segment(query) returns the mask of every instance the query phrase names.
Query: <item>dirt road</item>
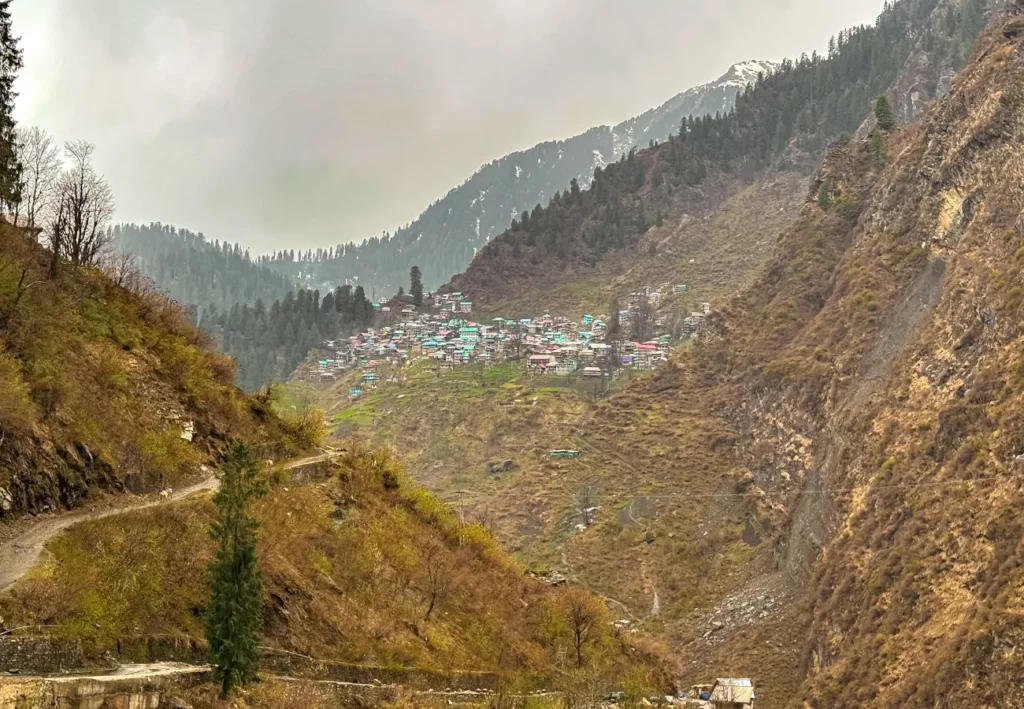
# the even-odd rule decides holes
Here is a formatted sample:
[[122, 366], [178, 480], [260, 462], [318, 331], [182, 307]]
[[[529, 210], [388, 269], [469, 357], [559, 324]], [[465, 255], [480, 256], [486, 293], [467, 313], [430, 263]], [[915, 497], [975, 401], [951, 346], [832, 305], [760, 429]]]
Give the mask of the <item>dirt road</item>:
[[[140, 500], [120, 507], [100, 510], [89, 510], [38, 518], [27, 530], [0, 545], [0, 591], [8, 589], [36, 565], [47, 542], [61, 532], [78, 523], [146, 509], [173, 502], [198, 493], [213, 491], [219, 487], [219, 480], [215, 475], [191, 486], [174, 492], [165, 498], [144, 501]], [[332, 458], [336, 453], [329, 452], [289, 462], [283, 467], [290, 469], [306, 466]]]

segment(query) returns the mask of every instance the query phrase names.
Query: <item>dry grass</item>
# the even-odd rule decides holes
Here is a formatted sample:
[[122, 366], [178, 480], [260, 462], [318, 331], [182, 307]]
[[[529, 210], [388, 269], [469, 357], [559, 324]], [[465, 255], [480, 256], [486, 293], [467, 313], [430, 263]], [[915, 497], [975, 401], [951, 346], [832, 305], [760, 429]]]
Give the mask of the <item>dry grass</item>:
[[[570, 640], [563, 622], [562, 596], [524, 574], [481, 527], [461, 523], [449, 508], [405, 480], [402, 472], [389, 456], [379, 453], [351, 454], [332, 479], [300, 487], [281, 482], [254, 510], [261, 523], [258, 550], [266, 588], [265, 643], [319, 659], [394, 667], [518, 671], [549, 677], [558, 672]], [[0, 612], [8, 623], [53, 626], [53, 632], [97, 639], [104, 644], [129, 635], [177, 633], [200, 635], [208, 593], [203, 580], [213, 549], [207, 532], [214, 513], [212, 503], [204, 498], [78, 525], [47, 546], [51, 560], [0, 600]], [[635, 657], [604, 622], [585, 664], [605, 677], [614, 676]]]
[[[152, 489], [196, 476], [199, 461], [213, 461], [228, 435], [263, 443], [277, 438], [276, 423], [233, 386], [233, 364], [223, 356], [209, 351], [205, 337], [189, 325], [179, 306], [145, 289], [128, 290], [115, 285], [95, 268], [65, 269], [54, 279], [48, 277], [48, 255], [30, 236], [4, 225], [0, 229], [0, 381], [4, 401], [0, 408], [6, 450], [0, 470], [0, 487], [11, 493], [12, 505], [0, 517], [77, 505], [100, 487], [111, 491]], [[195, 436], [191, 446], [180, 438], [185, 422], [194, 422]]]

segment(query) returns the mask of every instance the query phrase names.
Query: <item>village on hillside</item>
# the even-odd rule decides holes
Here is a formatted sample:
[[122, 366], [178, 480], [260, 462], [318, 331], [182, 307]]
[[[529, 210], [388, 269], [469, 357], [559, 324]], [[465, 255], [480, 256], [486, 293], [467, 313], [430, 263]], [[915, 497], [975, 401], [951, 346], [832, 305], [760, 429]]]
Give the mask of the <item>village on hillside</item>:
[[685, 340], [700, 336], [711, 304], [701, 303], [680, 321], [675, 333], [670, 333], [657, 309], [667, 294], [680, 295], [688, 292], [686, 284], [656, 289], [646, 287], [629, 294], [621, 311], [605, 316], [583, 315], [578, 321], [549, 314], [520, 318], [495, 317], [484, 323], [472, 320], [473, 304], [463, 293], [439, 293], [428, 296], [433, 307], [417, 308], [406, 298], [384, 299], [374, 303], [380, 326], [345, 339], [323, 341], [319, 356], [298, 374], [313, 383], [330, 383], [356, 368], [362, 372], [361, 380], [350, 388], [349, 397], [356, 398], [378, 386], [384, 369], [398, 368], [412, 361], [432, 359], [441, 373], [470, 364], [490, 364], [512, 359], [524, 361], [528, 374], [570, 376], [601, 380], [620, 370], [647, 371], [667, 361], [674, 339]]

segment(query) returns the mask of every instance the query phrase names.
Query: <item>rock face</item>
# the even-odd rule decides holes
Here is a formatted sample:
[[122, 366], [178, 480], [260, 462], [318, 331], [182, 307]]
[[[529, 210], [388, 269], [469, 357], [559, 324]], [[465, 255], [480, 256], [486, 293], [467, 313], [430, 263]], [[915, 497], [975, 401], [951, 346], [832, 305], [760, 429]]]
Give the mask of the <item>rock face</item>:
[[[673, 642], [694, 666], [688, 680], [697, 681], [727, 664], [735, 674], [759, 676], [769, 686], [800, 686], [812, 707], [1022, 706], [1024, 628], [1019, 599], [1024, 596], [1024, 502], [1020, 480], [1024, 463], [1024, 213], [1024, 34], [1004, 31], [1006, 22], [995, 17], [962, 73], [951, 78], [941, 52], [928, 62], [913, 59], [893, 90], [906, 117], [922, 116], [889, 132], [833, 144], [795, 220], [779, 234], [773, 255], [751, 285], [709, 317], [707, 337], [647, 381], [622, 388], [587, 421], [588, 462], [606, 490], [618, 485], [618, 497], [601, 503], [623, 505], [640, 491], [666, 505], [651, 523], [652, 540], [579, 529], [562, 558], [588, 581], [640, 614], [651, 598], [635, 580], [642, 561]], [[828, 181], [836, 198], [829, 207], [817, 203], [818, 186]], [[935, 5], [937, 14], [970, 5], [945, 1]], [[765, 706], [782, 706], [788, 698], [766, 696]], [[947, 95], [924, 107], [930, 91]]]
[[[719, 434], [739, 457], [718, 470], [751, 470], [759, 493], [750, 496], [748, 512], [756, 529], [773, 530], [773, 565], [760, 575], [751, 563], [746, 585], [718, 602], [714, 613], [697, 615], [689, 632], [710, 652], [723, 646], [723, 658], [745, 657], [740, 673], [773, 676], [771, 663], [757, 659], [753, 650], [777, 639], [785, 608], [809, 608], [809, 639], [802, 639], [804, 695], [811, 707], [931, 707], [1020, 706], [1024, 700], [1023, 628], [1017, 599], [1024, 595], [1024, 503], [1020, 478], [1024, 457], [1024, 328], [1024, 242], [1017, 228], [1024, 209], [1024, 34], [1007, 36], [998, 21], [975, 49], [974, 59], [953, 81], [948, 95], [931, 106], [921, 121], [882, 135], [882, 152], [868, 140], [837, 145], [829, 152], [821, 173], [836, 185], [838, 200], [829, 210], [808, 203], [796, 223], [780, 238], [778, 255], [759, 281], [712, 321], [716, 337], [660, 377], [644, 402], [667, 416], [674, 399], [706, 402], [733, 435]], [[755, 602], [762, 597], [795, 599], [775, 608]], [[768, 578], [782, 579], [768, 595], [755, 593]], [[716, 504], [716, 516], [726, 516], [730, 503]]]

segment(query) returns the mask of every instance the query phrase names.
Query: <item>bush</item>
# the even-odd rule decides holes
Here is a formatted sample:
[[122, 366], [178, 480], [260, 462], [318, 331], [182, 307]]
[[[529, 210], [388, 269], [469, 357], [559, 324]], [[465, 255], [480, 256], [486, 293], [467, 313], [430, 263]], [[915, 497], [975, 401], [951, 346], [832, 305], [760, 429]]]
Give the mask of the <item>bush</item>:
[[30, 388], [23, 378], [19, 362], [4, 350], [0, 348], [0, 432], [5, 433], [9, 432], [25, 434], [31, 432], [32, 426], [38, 415], [36, 408], [30, 397]]
[[327, 432], [327, 426], [325, 422], [323, 412], [317, 408], [309, 408], [298, 414], [285, 414], [281, 417], [284, 434], [282, 440], [286, 453], [293, 455], [312, 450], [322, 445]]

